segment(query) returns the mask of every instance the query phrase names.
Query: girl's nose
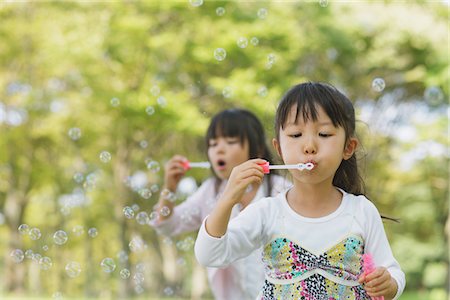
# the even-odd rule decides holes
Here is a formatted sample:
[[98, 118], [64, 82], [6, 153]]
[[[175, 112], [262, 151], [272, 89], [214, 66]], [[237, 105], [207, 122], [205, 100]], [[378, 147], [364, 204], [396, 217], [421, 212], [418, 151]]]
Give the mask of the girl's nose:
[[309, 139], [309, 140], [305, 142], [303, 151], [304, 151], [305, 154], [316, 154], [317, 151], [316, 146], [313, 140], [311, 139]]

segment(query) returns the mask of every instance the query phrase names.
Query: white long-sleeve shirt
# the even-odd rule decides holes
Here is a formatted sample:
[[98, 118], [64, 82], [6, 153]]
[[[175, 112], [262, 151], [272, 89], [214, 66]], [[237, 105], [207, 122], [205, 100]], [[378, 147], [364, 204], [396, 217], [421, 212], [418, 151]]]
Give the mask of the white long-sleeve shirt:
[[376, 266], [385, 266], [397, 283], [398, 289], [395, 299], [399, 298], [405, 286], [405, 276], [393, 255], [378, 210], [366, 197], [353, 195], [340, 190], [344, 196], [338, 209], [329, 215], [318, 218], [310, 218], [299, 215], [289, 205], [286, 199], [286, 191], [273, 198], [265, 198], [249, 206], [238, 216], [230, 221], [226, 234], [220, 238], [210, 237], [205, 228], [205, 220], [199, 232], [195, 246], [195, 253], [198, 260], [202, 265], [213, 267], [225, 266], [263, 247], [263, 260], [265, 267], [266, 281], [257, 299], [292, 299], [306, 295], [311, 299], [321, 299], [338, 298], [350, 295], [350, 299], [354, 299], [356, 294], [363, 299], [368, 299], [363, 289], [356, 280], [361, 273], [361, 257], [363, 253], [370, 253]]
[[[248, 252], [246, 256], [226, 266], [207, 268], [208, 278], [212, 292], [217, 300], [240, 300], [253, 299], [256, 297], [264, 283], [264, 270], [261, 264], [261, 250]], [[217, 194], [215, 188], [215, 178], [209, 178], [201, 185], [197, 191], [183, 202], [175, 207], [170, 218], [161, 222], [150, 223], [160, 235], [175, 236], [183, 233], [195, 231], [199, 229], [204, 218], [210, 214], [226, 185], [225, 181], [219, 186]], [[271, 178], [272, 185], [271, 196], [275, 195], [292, 185], [282, 177], [277, 175], [272, 175]], [[261, 185], [252, 201], [254, 203], [267, 195], [266, 184]], [[240, 205], [236, 205], [232, 210], [231, 218], [236, 217], [241, 211]]]

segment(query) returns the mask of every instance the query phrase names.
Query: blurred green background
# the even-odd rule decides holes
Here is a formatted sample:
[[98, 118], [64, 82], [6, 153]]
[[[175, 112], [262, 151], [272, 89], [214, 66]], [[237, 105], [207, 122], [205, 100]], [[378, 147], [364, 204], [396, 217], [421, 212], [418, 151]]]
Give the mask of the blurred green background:
[[[211, 116], [224, 108], [239, 107], [250, 109], [263, 120], [269, 140], [273, 137], [273, 122], [277, 101], [290, 86], [306, 80], [329, 82], [345, 92], [355, 103], [363, 147], [360, 152], [369, 198], [373, 200], [382, 214], [400, 219], [401, 223], [384, 222], [394, 252], [407, 276], [406, 292], [400, 299], [448, 299], [449, 281], [448, 221], [449, 201], [448, 103], [449, 87], [449, 1], [210, 1], [204, 0], [162, 1], [58, 1], [0, 1], [0, 250], [4, 255], [0, 262], [0, 297], [11, 299], [46, 298], [63, 299], [211, 299], [204, 272], [193, 256], [194, 233], [170, 239], [158, 236], [146, 223], [158, 198], [165, 162], [174, 154], [186, 155], [192, 162], [206, 160], [203, 136]], [[210, 174], [208, 170], [191, 170], [177, 196], [180, 202]]]

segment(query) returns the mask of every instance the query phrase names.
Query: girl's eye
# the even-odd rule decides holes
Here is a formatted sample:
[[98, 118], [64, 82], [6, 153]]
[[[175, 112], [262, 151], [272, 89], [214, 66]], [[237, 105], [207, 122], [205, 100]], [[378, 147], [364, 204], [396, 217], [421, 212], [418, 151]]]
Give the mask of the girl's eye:
[[322, 137], [330, 137], [331, 135], [332, 134], [324, 133], [319, 133], [319, 136]]
[[208, 145], [210, 146], [208, 147], [215, 147], [217, 144], [217, 142], [214, 142], [210, 141]]
[[229, 144], [235, 144], [241, 142], [237, 139], [228, 139], [227, 142]]
[[302, 133], [297, 133], [295, 134], [294, 134], [288, 135], [293, 138], [297, 138], [302, 136]]

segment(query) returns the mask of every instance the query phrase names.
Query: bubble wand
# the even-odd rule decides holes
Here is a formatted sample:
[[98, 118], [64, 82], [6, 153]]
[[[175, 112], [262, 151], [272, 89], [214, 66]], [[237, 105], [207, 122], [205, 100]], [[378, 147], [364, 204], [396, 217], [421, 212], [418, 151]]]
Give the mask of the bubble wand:
[[[365, 275], [367, 275], [373, 272], [376, 268], [371, 254], [366, 253], [362, 255], [363, 265], [363, 270]], [[371, 297], [372, 300], [384, 300], [384, 296], [379, 296], [381, 297]]]
[[270, 170], [275, 169], [288, 169], [307, 170], [311, 170], [315, 167], [314, 163], [310, 162], [306, 163], [293, 164], [289, 165], [270, 165], [269, 162], [265, 162], [267, 163], [261, 164], [259, 165], [262, 166], [264, 174], [266, 174], [270, 173]]
[[185, 160], [182, 164], [184, 169], [187, 170], [191, 168], [201, 168], [208, 169], [211, 167], [210, 163], [206, 161], [204, 162], [192, 162]]

